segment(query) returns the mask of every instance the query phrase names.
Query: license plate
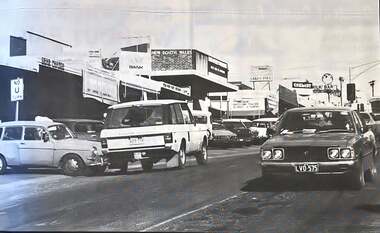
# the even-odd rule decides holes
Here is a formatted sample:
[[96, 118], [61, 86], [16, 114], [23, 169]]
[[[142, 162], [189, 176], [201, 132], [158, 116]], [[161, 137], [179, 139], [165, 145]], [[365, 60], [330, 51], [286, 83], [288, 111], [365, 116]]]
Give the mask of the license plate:
[[143, 138], [131, 137], [129, 141], [131, 145], [142, 144], [143, 142]]
[[319, 168], [318, 164], [304, 163], [300, 164], [296, 164], [295, 167], [295, 171], [298, 173], [314, 173], [319, 171]]

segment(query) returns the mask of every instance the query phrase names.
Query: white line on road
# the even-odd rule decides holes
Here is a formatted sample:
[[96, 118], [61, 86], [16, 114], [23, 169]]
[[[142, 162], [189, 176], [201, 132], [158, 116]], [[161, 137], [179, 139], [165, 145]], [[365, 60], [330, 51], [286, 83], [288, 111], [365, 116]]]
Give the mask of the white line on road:
[[239, 193], [226, 198], [220, 201], [215, 202], [196, 209], [191, 211], [186, 212], [180, 215], [176, 216], [164, 221], [157, 224], [151, 226], [140, 231], [143, 232], [149, 231], [151, 230], [161, 226], [168, 223], [186, 216], [202, 210], [206, 209], [215, 205], [220, 204], [227, 201], [238, 197], [238, 196], [243, 194], [244, 193]]

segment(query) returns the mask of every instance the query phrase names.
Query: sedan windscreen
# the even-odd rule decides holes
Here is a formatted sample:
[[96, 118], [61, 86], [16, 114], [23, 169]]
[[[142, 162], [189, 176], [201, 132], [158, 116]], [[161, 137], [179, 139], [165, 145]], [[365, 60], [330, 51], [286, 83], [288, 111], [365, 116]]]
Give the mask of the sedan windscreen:
[[328, 132], [354, 132], [354, 126], [351, 115], [346, 111], [312, 111], [308, 112], [304, 111], [299, 112], [288, 112], [281, 121], [279, 129], [279, 133], [285, 134], [286, 133], [305, 133]]
[[170, 111], [168, 107], [163, 106], [133, 106], [132, 107], [116, 109], [112, 110], [110, 114], [108, 114], [105, 123], [105, 128], [135, 127], [152, 126], [157, 125], [170, 124], [169, 115]]

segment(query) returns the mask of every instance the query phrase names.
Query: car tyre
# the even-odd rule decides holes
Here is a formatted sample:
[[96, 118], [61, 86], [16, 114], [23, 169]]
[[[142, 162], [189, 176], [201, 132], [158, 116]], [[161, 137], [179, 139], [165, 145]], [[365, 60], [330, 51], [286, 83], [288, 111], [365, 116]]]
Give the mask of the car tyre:
[[4, 157], [0, 155], [0, 175], [4, 174], [7, 167], [7, 165], [6, 161]]
[[363, 188], [365, 184], [365, 177], [364, 170], [362, 166], [362, 164], [359, 169], [352, 174], [349, 180], [350, 182], [350, 186], [355, 190], [359, 190]]
[[185, 147], [183, 143], [182, 143], [178, 153], [177, 152], [178, 158], [178, 167], [179, 169], [183, 169], [185, 167], [186, 163], [186, 158]]
[[80, 176], [84, 173], [86, 166], [80, 157], [79, 157], [75, 155], [69, 155], [65, 157], [63, 161], [62, 168], [65, 175], [72, 176]]
[[377, 174], [377, 169], [374, 158], [373, 156], [371, 160], [371, 165], [370, 169], [366, 171], [365, 176], [365, 180], [370, 182], [374, 182], [376, 180]]
[[153, 167], [153, 163], [154, 164], [152, 160], [150, 159], [144, 159], [140, 161], [141, 163], [142, 169], [146, 172], [152, 171]]
[[208, 152], [207, 143], [204, 141], [202, 144], [201, 150], [197, 156], [196, 157], [197, 163], [200, 165], [206, 165], [208, 161]]
[[129, 161], [125, 161], [122, 163], [122, 167], [120, 169], [120, 173], [123, 174], [127, 174], [128, 170]]

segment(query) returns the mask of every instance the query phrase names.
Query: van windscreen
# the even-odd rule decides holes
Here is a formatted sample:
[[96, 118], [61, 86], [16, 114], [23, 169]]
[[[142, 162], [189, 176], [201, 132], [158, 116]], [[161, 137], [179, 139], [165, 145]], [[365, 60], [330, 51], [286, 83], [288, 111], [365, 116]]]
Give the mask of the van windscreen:
[[124, 108], [114, 109], [108, 113], [105, 122], [105, 128], [121, 128], [134, 127], [153, 126], [158, 125], [169, 124], [168, 113], [169, 115], [170, 111], [164, 111], [168, 106], [158, 105], [160, 106], [135, 106]]

